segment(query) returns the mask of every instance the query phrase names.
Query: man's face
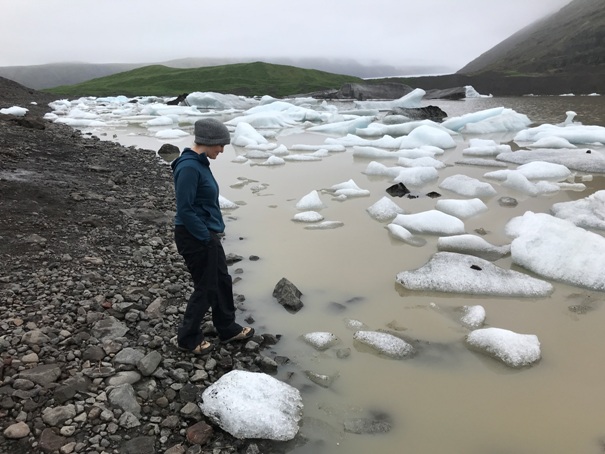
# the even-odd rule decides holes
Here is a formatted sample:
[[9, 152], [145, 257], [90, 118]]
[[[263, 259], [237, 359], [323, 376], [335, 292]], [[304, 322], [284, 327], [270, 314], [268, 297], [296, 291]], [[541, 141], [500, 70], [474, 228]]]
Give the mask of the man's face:
[[207, 147], [205, 152], [206, 156], [210, 159], [216, 159], [218, 155], [224, 151], [224, 149], [225, 145], [213, 145]]

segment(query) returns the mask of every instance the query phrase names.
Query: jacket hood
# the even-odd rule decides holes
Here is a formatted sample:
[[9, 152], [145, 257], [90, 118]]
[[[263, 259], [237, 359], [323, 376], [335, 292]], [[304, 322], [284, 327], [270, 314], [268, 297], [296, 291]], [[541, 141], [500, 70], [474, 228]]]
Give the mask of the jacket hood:
[[185, 148], [182, 153], [179, 157], [172, 161], [170, 165], [173, 171], [175, 171], [177, 166], [184, 161], [191, 160], [200, 161], [204, 162], [200, 159], [201, 156], [196, 153], [192, 150], [188, 148]]

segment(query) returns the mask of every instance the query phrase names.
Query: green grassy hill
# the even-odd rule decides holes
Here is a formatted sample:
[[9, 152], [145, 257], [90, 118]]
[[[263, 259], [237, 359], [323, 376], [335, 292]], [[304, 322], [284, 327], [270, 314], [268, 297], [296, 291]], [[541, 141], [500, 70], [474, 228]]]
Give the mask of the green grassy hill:
[[54, 94], [72, 97], [81, 96], [113, 96], [117, 95], [134, 96], [176, 96], [183, 93], [200, 92], [213, 92], [252, 96], [270, 95], [280, 97], [329, 89], [337, 89], [346, 83], [358, 83], [364, 81], [358, 77], [334, 74], [316, 70], [304, 69], [291, 66], [255, 62], [189, 69], [171, 68], [160, 65], [148, 66], [72, 85], [62, 86], [44, 90]]

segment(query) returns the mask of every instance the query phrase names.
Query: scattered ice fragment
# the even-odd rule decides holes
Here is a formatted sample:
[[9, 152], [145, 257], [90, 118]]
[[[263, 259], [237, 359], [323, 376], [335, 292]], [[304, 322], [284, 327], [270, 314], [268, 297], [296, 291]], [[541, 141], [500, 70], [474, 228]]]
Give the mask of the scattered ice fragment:
[[486, 313], [484, 307], [480, 305], [475, 305], [471, 306], [463, 306], [463, 315], [460, 320], [463, 325], [471, 329], [476, 329], [482, 326], [484, 322], [486, 317]]
[[447, 237], [442, 237], [438, 239], [437, 245], [438, 251], [454, 252], [471, 255], [490, 261], [495, 261], [510, 253], [510, 245], [496, 246], [488, 242], [484, 239], [478, 236], [470, 234], [465, 234]]
[[312, 346], [316, 349], [321, 351], [326, 350], [336, 344], [339, 340], [337, 336], [332, 333], [328, 332], [313, 332], [302, 335], [303, 340]]
[[439, 188], [449, 190], [460, 195], [471, 197], [478, 197], [480, 198], [491, 197], [497, 194], [496, 190], [489, 184], [468, 176], [461, 174], [457, 174], [446, 178], [439, 184]]
[[239, 208], [239, 205], [238, 205], [221, 195], [219, 195], [219, 203], [220, 209], [225, 210], [231, 210]]
[[370, 207], [366, 209], [370, 216], [376, 220], [382, 222], [389, 221], [393, 219], [398, 214], [403, 214], [404, 210], [401, 208], [387, 196], [384, 196]]
[[469, 200], [447, 199], [441, 199], [436, 202], [435, 208], [445, 213], [456, 217], [460, 219], [465, 219], [482, 213], [488, 210], [488, 208], [482, 200], [478, 198], [474, 198]]
[[315, 211], [307, 211], [299, 213], [298, 212], [295, 216], [294, 214], [293, 220], [299, 222], [318, 222], [323, 220], [324, 218], [321, 214]]
[[326, 230], [338, 228], [344, 226], [344, 223], [340, 221], [323, 221], [319, 223], [306, 226], [304, 228], [308, 230]]
[[465, 233], [464, 223], [459, 219], [455, 217], [437, 210], [430, 210], [414, 214], [398, 214], [395, 218], [392, 223], [403, 227], [411, 231], [419, 233], [439, 235], [453, 235]]
[[355, 197], [361, 197], [370, 195], [370, 191], [362, 189], [351, 179], [348, 181], [334, 185], [330, 189], [336, 196]]
[[317, 190], [314, 190], [300, 199], [296, 206], [297, 209], [303, 211], [318, 210], [326, 207], [325, 206], [321, 199]]
[[576, 226], [588, 229], [592, 229], [605, 230], [605, 190], [600, 190], [585, 198], [580, 200], [556, 203], [552, 206], [551, 211], [557, 218], [565, 219], [575, 224]]
[[11, 115], [21, 117], [25, 116], [29, 109], [17, 106], [12, 106], [12, 107], [0, 109], [0, 114]]
[[503, 161], [519, 164], [523, 164], [535, 161], [544, 161], [564, 165], [569, 169], [592, 173], [605, 173], [605, 157], [601, 151], [593, 149], [590, 150], [584, 149], [547, 150], [539, 149], [529, 151], [525, 150], [519, 150], [509, 153], [501, 153], [497, 159]]
[[553, 286], [548, 282], [537, 279], [516, 271], [503, 269], [481, 258], [450, 252], [436, 252], [426, 264], [416, 270], [399, 272], [396, 277], [396, 281], [404, 287], [410, 290], [445, 292], [482, 295], [533, 297], [546, 296], [553, 292]]
[[346, 319], [344, 320], [345, 324], [345, 327], [352, 330], [356, 331], [361, 330], [366, 330], [367, 326], [362, 322], [358, 320], [352, 319]]
[[357, 331], [353, 336], [354, 340], [370, 347], [381, 354], [396, 359], [400, 359], [408, 357], [414, 353], [414, 347], [403, 340], [391, 334], [374, 331]]
[[540, 343], [537, 336], [528, 334], [519, 334], [512, 331], [499, 328], [490, 328], [478, 329], [468, 334], [466, 338], [466, 342], [469, 346], [497, 359], [510, 367], [517, 368], [525, 366], [529, 366], [537, 361], [541, 358], [541, 354]]
[[426, 245], [426, 240], [417, 236], [413, 235], [410, 231], [399, 225], [391, 223], [386, 226], [387, 229], [392, 237], [407, 243], [413, 246], [420, 247]]

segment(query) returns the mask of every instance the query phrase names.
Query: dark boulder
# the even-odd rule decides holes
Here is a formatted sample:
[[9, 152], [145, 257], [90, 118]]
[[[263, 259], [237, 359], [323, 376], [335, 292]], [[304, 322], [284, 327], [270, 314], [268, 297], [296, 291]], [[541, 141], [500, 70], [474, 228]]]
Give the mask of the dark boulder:
[[165, 103], [168, 105], [180, 105], [183, 103], [187, 104], [185, 102], [185, 101], [188, 95], [188, 93], [184, 93], [179, 95], [174, 99], [170, 100]]
[[402, 115], [412, 120], [421, 120], [428, 119], [437, 122], [441, 122], [447, 117], [447, 113], [437, 106], [428, 105], [430, 106], [418, 108], [403, 108], [399, 107], [394, 109], [386, 115]]
[[400, 98], [413, 91], [413, 88], [407, 85], [393, 82], [394, 83], [366, 84], [352, 83], [344, 84], [339, 91], [339, 97], [346, 99], [366, 100], [371, 99], [382, 99], [391, 100]]
[[292, 312], [297, 312], [304, 306], [300, 299], [302, 292], [291, 282], [286, 278], [282, 278], [276, 285], [272, 295], [277, 299], [278, 303], [285, 307], [288, 310]]
[[453, 87], [455, 88], [441, 89], [436, 89], [426, 90], [426, 95], [425, 93], [424, 99], [439, 99], [460, 100], [466, 98], [466, 87]]
[[394, 185], [393, 185], [386, 189], [386, 192], [390, 195], [394, 197], [402, 197], [410, 193], [409, 189], [402, 183], [398, 183]]

